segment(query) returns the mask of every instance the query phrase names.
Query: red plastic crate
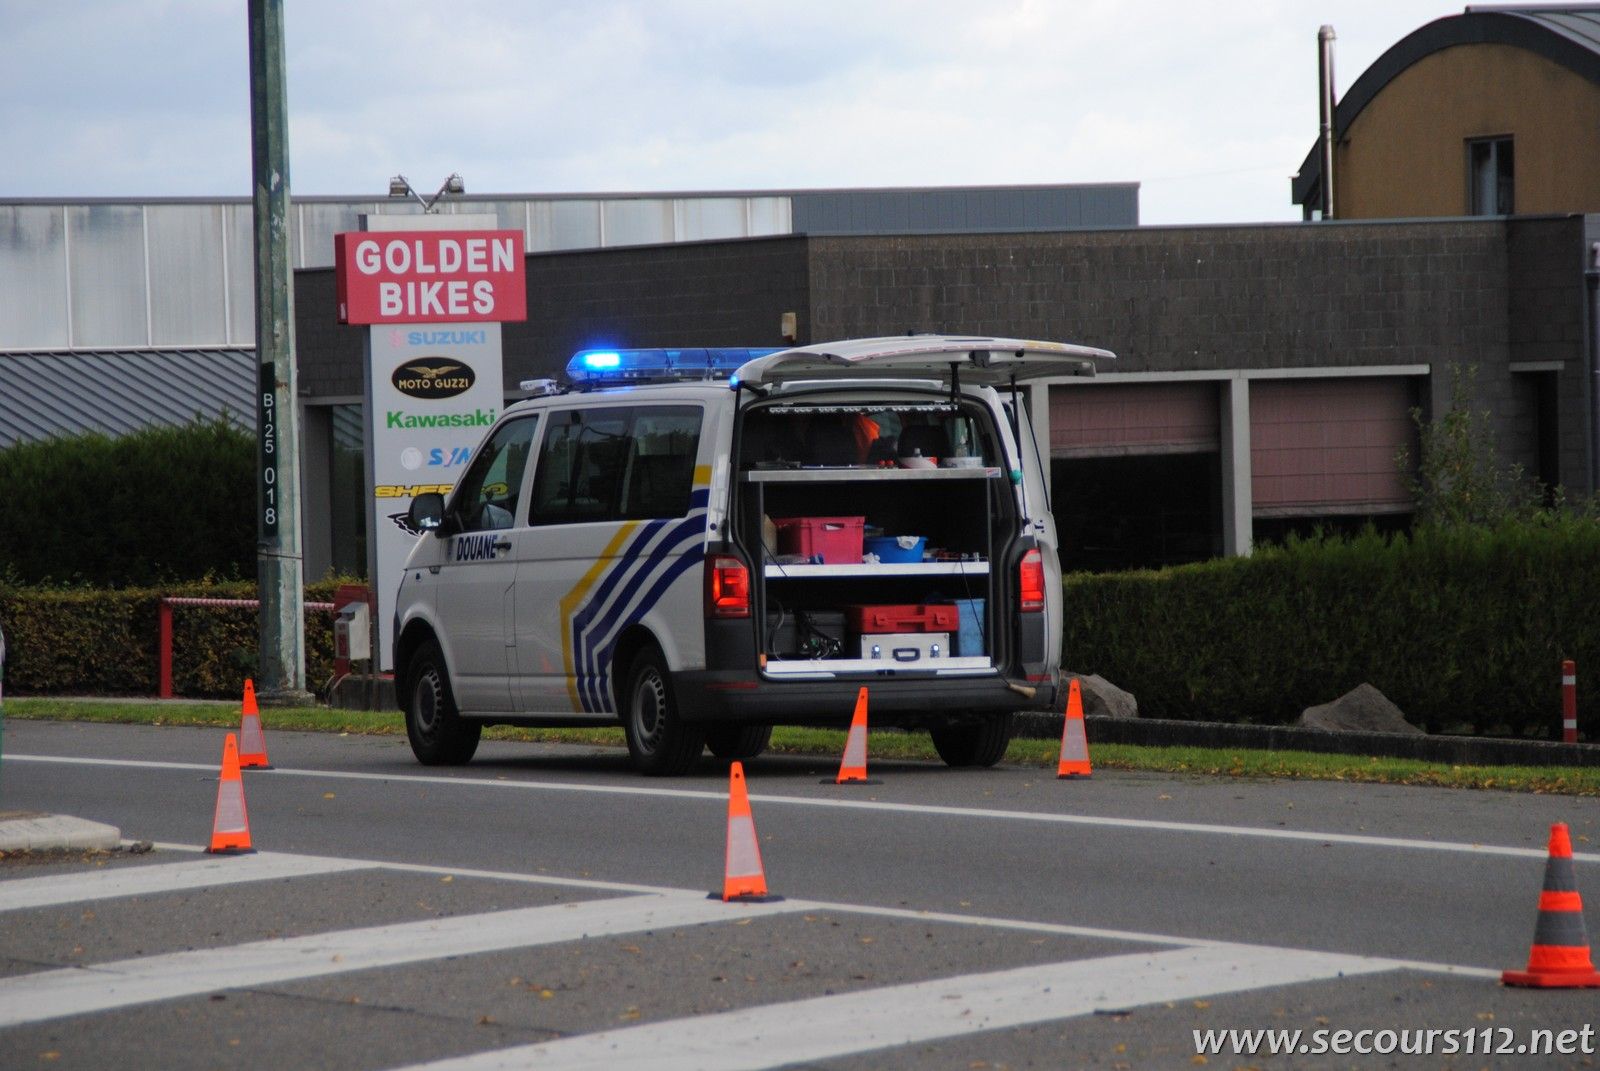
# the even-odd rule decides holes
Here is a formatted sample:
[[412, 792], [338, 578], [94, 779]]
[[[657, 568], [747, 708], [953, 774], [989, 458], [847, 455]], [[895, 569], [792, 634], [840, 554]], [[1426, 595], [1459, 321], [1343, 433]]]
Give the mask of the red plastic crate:
[[858, 634], [955, 632], [959, 630], [959, 615], [957, 606], [952, 604], [854, 605], [844, 607], [847, 629]]
[[809, 559], [819, 557], [824, 564], [859, 564], [862, 560], [864, 516], [847, 516], [843, 517], [814, 517], [772, 518], [777, 531], [778, 548], [779, 554], [797, 554]]

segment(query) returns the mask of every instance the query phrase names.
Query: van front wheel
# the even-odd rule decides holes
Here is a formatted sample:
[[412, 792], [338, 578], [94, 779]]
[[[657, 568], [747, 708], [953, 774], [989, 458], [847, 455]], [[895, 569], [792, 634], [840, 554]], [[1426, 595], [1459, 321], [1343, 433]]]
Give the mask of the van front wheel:
[[662, 665], [661, 655], [651, 647], [636, 655], [628, 674], [623, 717], [626, 742], [634, 766], [643, 773], [654, 776], [677, 776], [688, 772], [700, 756], [704, 743], [703, 732], [685, 723], [676, 705], [670, 679]]
[[415, 756], [423, 765], [461, 765], [471, 760], [480, 740], [481, 725], [461, 718], [457, 712], [443, 656], [437, 644], [431, 640], [421, 644], [411, 658], [404, 679], [409, 683], [404, 696], [407, 734]]
[[1012, 714], [1007, 712], [973, 721], [951, 723], [932, 728], [931, 735], [935, 750], [949, 767], [991, 767], [998, 763], [1005, 754], [1013, 733]]

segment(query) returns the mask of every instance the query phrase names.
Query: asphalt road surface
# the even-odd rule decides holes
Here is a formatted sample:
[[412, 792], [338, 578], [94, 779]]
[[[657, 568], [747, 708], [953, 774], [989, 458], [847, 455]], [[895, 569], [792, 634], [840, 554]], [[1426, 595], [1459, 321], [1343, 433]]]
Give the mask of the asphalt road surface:
[[[706, 894], [722, 886], [727, 806], [727, 769], [708, 757], [693, 777], [640, 779], [617, 750], [486, 742], [471, 765], [442, 771], [416, 765], [403, 738], [274, 733], [266, 714], [271, 770], [244, 772], [253, 856], [208, 856], [222, 731], [9, 721], [4, 727], [0, 808], [48, 811], [111, 823], [152, 852], [0, 862], [0, 1068], [204, 1068], [762, 1068], [899, 1069], [1290, 1067], [1600, 1067], [1596, 991], [1505, 989], [1498, 972], [1527, 964], [1553, 821], [1570, 824], [1589, 933], [1600, 932], [1600, 802], [1573, 798], [1331, 783], [1252, 782], [1097, 770], [1091, 781], [1060, 781], [1041, 769], [951, 770], [935, 764], [868, 762], [876, 786], [825, 785], [838, 760], [763, 757], [745, 765], [771, 904], [726, 904]], [[1283, 1030], [1288, 1056], [1234, 1049], [1226, 1031]], [[1195, 1031], [1219, 1031], [1220, 1050], [1200, 1051]]]

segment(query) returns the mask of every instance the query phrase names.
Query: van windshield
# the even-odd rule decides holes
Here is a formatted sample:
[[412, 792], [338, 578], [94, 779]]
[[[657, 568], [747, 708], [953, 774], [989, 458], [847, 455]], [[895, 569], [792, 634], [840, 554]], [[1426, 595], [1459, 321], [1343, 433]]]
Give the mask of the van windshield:
[[789, 404], [753, 408], [746, 413], [740, 449], [740, 469], [827, 467], [979, 467], [997, 464], [998, 455], [990, 429], [966, 407], [948, 402], [907, 402], [821, 405]]

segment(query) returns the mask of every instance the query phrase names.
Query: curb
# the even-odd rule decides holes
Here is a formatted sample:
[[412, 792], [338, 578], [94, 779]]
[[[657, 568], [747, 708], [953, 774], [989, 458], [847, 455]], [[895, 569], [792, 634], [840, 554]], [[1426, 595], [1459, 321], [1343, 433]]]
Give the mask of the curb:
[[122, 841], [118, 827], [74, 817], [36, 812], [0, 812], [0, 853], [65, 850], [109, 850], [117, 848]]
[[[1568, 744], [1550, 741], [1352, 731], [1341, 732], [1288, 726], [1248, 725], [1163, 719], [1117, 718], [1096, 714], [1085, 719], [1089, 742], [1137, 745], [1285, 750], [1412, 759], [1451, 765], [1600, 767], [1600, 744]], [[1062, 715], [1025, 711], [1016, 715], [1016, 735], [1020, 737], [1057, 737], [1062, 732]]]

